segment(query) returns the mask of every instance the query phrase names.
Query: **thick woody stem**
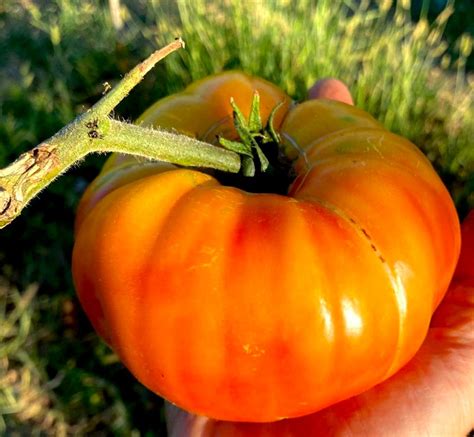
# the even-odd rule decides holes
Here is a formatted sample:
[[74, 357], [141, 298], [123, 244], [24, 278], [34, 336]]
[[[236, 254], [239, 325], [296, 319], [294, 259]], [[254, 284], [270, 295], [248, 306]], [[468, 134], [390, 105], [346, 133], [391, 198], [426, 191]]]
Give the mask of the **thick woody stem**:
[[184, 41], [178, 39], [162, 49], [158, 50], [143, 62], [130, 71], [116, 87], [85, 113], [81, 115], [53, 136], [30, 151], [23, 154], [13, 163], [0, 171], [0, 228], [4, 227], [19, 215], [28, 202], [59, 175], [90, 152], [118, 152], [138, 155], [182, 165], [213, 168], [231, 172], [238, 172], [240, 167], [240, 159], [237, 154], [182, 135], [145, 128], [116, 121], [109, 118], [109, 114], [160, 60], [177, 49], [184, 47]]

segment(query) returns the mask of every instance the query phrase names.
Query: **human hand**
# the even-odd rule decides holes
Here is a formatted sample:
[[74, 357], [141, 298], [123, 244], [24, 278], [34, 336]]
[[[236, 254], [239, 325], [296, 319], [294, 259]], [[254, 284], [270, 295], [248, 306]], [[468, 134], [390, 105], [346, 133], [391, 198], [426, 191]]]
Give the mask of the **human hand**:
[[[433, 317], [428, 334], [421, 348], [412, 360], [394, 376], [364, 393], [307, 416], [270, 423], [241, 423], [225, 422], [193, 415], [166, 403], [166, 415], [170, 437], [253, 436], [290, 437], [309, 436], [424, 436], [465, 436], [474, 425], [474, 210], [463, 225], [462, 238], [462, 253], [455, 276], [448, 292]], [[346, 86], [335, 79], [325, 79], [317, 83], [309, 90], [308, 98], [327, 98], [352, 104], [352, 98]]]

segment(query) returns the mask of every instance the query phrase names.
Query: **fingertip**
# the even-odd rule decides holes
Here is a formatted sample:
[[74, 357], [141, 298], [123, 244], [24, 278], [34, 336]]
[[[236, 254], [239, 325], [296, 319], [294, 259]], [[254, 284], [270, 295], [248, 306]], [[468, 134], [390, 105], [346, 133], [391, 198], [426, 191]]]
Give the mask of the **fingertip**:
[[341, 81], [337, 79], [333, 78], [326, 78], [318, 80], [309, 90], [308, 93], [308, 99], [327, 99], [339, 101], [350, 105], [354, 104], [351, 94], [347, 86]]

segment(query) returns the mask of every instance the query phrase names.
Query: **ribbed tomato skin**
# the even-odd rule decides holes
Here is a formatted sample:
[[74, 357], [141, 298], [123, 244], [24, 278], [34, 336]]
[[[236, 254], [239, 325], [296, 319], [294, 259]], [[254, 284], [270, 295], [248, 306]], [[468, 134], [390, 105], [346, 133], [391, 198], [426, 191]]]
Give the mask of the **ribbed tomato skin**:
[[229, 101], [232, 96], [241, 110], [248, 110], [255, 89], [261, 94], [263, 121], [278, 102], [284, 103], [276, 118], [287, 155], [293, 158], [297, 177], [287, 196], [272, 194], [252, 194], [220, 184], [209, 174], [158, 163], [144, 163], [132, 157], [113, 156], [85, 194], [78, 211], [72, 271], [78, 295], [94, 327], [141, 382], [155, 392], [189, 411], [224, 420], [261, 422], [305, 415], [364, 391], [392, 375], [414, 355], [424, 339], [433, 312], [448, 287], [459, 254], [460, 242], [458, 218], [449, 194], [424, 155], [412, 143], [385, 130], [375, 119], [357, 108], [331, 101], [312, 101], [293, 106], [286, 95], [268, 82], [232, 71], [200, 81], [182, 93], [160, 101], [143, 115], [141, 122], [176, 130], [211, 141], [217, 133], [235, 139]]

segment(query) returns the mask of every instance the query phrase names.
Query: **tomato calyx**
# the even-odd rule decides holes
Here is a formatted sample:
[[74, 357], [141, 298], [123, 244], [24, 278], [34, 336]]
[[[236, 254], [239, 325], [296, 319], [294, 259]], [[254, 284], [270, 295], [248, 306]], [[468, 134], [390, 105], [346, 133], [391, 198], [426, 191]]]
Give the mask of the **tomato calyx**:
[[274, 118], [282, 103], [275, 106], [269, 116], [267, 123], [263, 126], [260, 114], [260, 95], [255, 91], [251, 105], [250, 114], [247, 120], [233, 99], [230, 101], [233, 111], [234, 126], [241, 141], [230, 140], [219, 136], [219, 143], [226, 149], [238, 153], [241, 158], [241, 171], [237, 174], [230, 174], [222, 172], [217, 172], [217, 177], [222, 183], [236, 186], [251, 192], [269, 192], [281, 194], [286, 194], [289, 186], [295, 177], [291, 162], [282, 152], [280, 135], [274, 128]]

